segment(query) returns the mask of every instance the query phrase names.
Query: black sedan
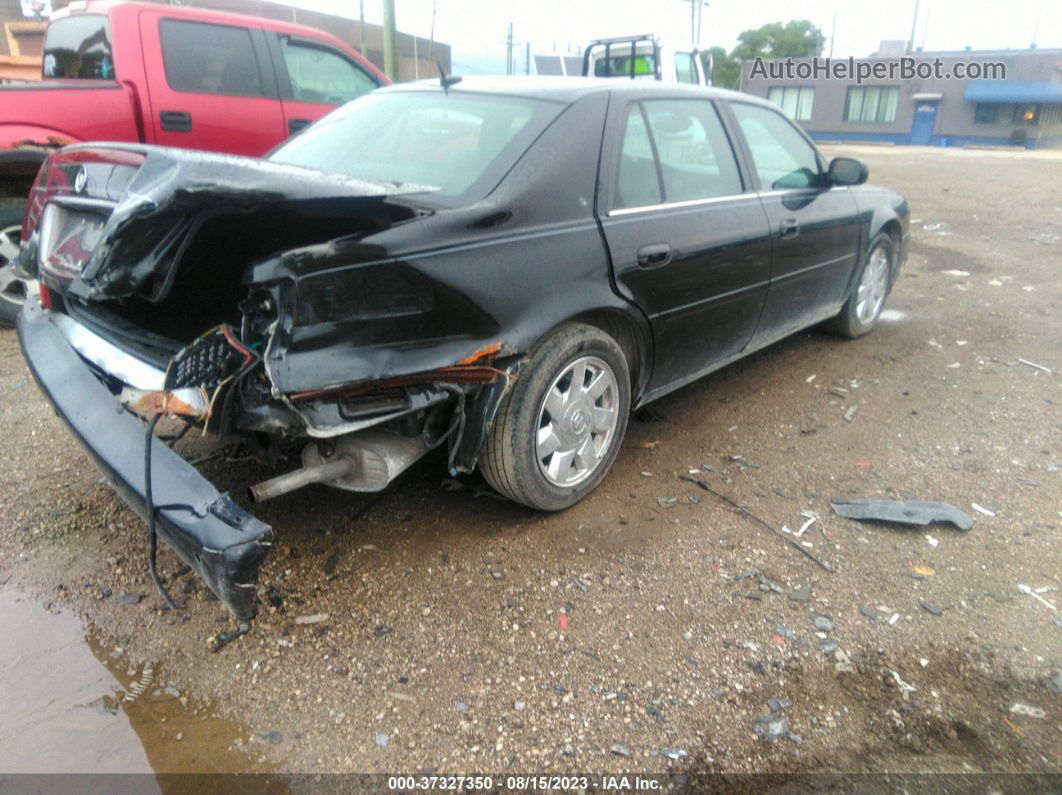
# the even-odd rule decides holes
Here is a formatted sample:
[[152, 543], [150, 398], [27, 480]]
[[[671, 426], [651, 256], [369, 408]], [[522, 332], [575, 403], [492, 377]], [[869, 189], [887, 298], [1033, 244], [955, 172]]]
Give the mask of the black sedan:
[[828, 164], [804, 133], [770, 103], [728, 91], [614, 80], [451, 79], [383, 88], [338, 110], [260, 160], [131, 145], [85, 144], [59, 151], [45, 164], [33, 189], [18, 265], [41, 282], [41, 302], [29, 305], [18, 323], [24, 353], [43, 390], [122, 495], [239, 616], [254, 614], [256, 572], [272, 540], [272, 530], [217, 491], [153, 433], [158, 416], [171, 415], [253, 452], [285, 472], [250, 489], [251, 500], [269, 499], [314, 482], [357, 491], [378, 491], [429, 450], [440, 448], [452, 474], [480, 468], [491, 486], [516, 502], [542, 510], [561, 510], [586, 496], [605, 476], [620, 449], [630, 411], [802, 328], [824, 322], [844, 337], [871, 331], [904, 260], [909, 240], [907, 202], [893, 191], [867, 186], [863, 163], [840, 157]]

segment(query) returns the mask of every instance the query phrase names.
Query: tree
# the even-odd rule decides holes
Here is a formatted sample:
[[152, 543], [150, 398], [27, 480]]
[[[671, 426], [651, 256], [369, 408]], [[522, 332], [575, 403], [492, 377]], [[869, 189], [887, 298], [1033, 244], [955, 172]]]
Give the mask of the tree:
[[739, 61], [728, 54], [722, 46], [716, 46], [701, 52], [701, 56], [706, 73], [709, 71], [709, 61], [711, 65], [711, 75], [712, 85], [719, 87], [737, 89], [740, 82], [741, 66]]
[[766, 24], [757, 29], [746, 30], [738, 36], [738, 44], [731, 53], [731, 57], [741, 60], [751, 60], [757, 57], [768, 59], [793, 57], [797, 58], [821, 55], [826, 40], [820, 29], [809, 20], [792, 20], [784, 24], [780, 22]]

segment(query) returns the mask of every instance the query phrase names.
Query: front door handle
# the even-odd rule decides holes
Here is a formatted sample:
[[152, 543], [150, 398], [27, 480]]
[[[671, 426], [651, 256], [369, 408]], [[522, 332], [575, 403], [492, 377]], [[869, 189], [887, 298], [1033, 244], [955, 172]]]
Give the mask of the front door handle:
[[798, 236], [800, 227], [799, 222], [794, 218], [783, 220], [780, 226], [779, 230], [781, 238], [793, 237]]
[[637, 256], [638, 265], [642, 267], [658, 267], [666, 265], [672, 260], [672, 251], [671, 246], [665, 243], [654, 244], [646, 245], [638, 249]]
[[162, 130], [180, 132], [192, 132], [192, 117], [189, 112], [181, 111], [172, 111], [164, 110], [160, 112], [160, 125]]
[[289, 134], [294, 135], [310, 125], [313, 122], [309, 119], [299, 118], [294, 118], [289, 120], [288, 125]]

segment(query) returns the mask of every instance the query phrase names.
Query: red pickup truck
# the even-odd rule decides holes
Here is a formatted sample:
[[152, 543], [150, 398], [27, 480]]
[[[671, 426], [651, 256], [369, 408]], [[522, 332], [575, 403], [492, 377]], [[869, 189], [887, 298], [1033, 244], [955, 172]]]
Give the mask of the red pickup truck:
[[41, 163], [50, 151], [71, 143], [89, 141], [127, 141], [258, 156], [343, 103], [389, 82], [385, 75], [341, 40], [315, 29], [265, 19], [179, 6], [100, 0], [75, 2], [52, 16], [44, 40], [41, 82], [0, 84], [0, 300], [0, 322], [13, 323], [27, 289], [9, 265], [18, 247], [24, 201]]

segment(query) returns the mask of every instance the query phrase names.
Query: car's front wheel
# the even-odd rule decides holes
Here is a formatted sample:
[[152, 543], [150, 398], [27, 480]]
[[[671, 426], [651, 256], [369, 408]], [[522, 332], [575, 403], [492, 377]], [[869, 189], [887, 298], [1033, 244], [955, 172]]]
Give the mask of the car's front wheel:
[[19, 249], [22, 215], [24, 203], [20, 200], [0, 200], [0, 324], [13, 326], [29, 291], [35, 286], [16, 275], [11, 264]]
[[520, 377], [502, 404], [479, 462], [485, 478], [498, 492], [525, 506], [548, 511], [562, 510], [581, 500], [604, 478], [615, 459], [625, 433], [630, 406], [630, 378], [626, 357], [613, 339], [594, 326], [573, 323], [562, 326], [537, 346], [521, 369]]
[[830, 329], [841, 336], [854, 339], [871, 331], [879, 318], [892, 286], [893, 269], [896, 253], [896, 243], [888, 233], [878, 233], [871, 242], [866, 256], [862, 264], [856, 284], [840, 313], [827, 324]]

